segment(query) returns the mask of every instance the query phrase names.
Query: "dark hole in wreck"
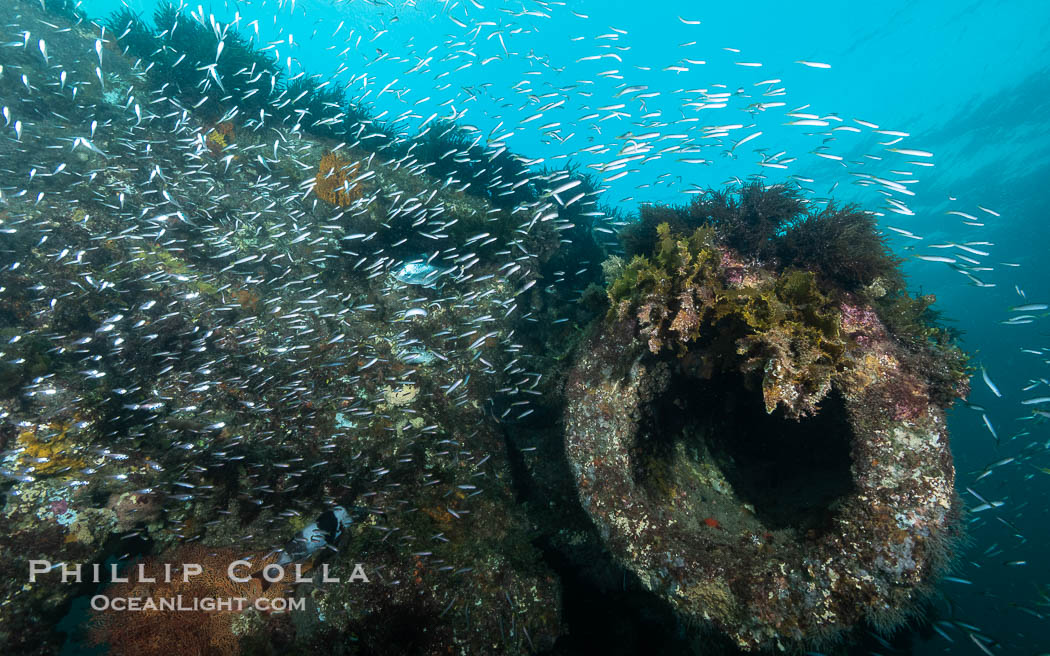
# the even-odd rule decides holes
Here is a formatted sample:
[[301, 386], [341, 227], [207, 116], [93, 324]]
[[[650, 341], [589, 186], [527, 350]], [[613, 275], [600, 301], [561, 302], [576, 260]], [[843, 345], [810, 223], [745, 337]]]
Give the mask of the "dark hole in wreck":
[[800, 533], [825, 528], [838, 500], [853, 491], [850, 450], [853, 434], [842, 397], [834, 391], [823, 400], [816, 415], [792, 420], [780, 408], [767, 415], [759, 383], [748, 386], [739, 372], [718, 373], [706, 380], [678, 372], [672, 374], [668, 388], [650, 407], [642, 424], [634, 455], [636, 482], [652, 491], [654, 480], [667, 473], [680, 441], [688, 458], [704, 458], [716, 466], [730, 486], [739, 504], [751, 504], [759, 521], [769, 530], [793, 529]]

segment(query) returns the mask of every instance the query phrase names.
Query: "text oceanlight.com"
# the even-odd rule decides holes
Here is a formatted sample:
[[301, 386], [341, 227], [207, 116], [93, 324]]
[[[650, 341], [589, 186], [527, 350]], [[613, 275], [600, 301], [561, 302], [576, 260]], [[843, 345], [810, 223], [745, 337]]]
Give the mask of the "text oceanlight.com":
[[89, 603], [94, 611], [179, 611], [202, 612], [240, 612], [251, 607], [261, 612], [280, 612], [296, 610], [305, 610], [305, 598], [276, 598], [270, 599], [263, 597], [252, 599], [245, 597], [214, 598], [210, 597], [197, 598], [180, 596], [155, 598], [147, 597], [108, 597], [104, 595], [94, 595]]

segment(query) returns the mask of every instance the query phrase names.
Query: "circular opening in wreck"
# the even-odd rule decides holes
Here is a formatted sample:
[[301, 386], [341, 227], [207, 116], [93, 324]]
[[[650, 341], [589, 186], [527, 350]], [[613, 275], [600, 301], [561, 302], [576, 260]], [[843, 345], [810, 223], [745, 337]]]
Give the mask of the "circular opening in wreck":
[[667, 390], [647, 408], [633, 455], [635, 481], [656, 505], [672, 503], [678, 508], [691, 507], [695, 525], [719, 526], [732, 521], [751, 525], [752, 530], [793, 529], [800, 533], [824, 528], [838, 501], [853, 490], [850, 452], [853, 434], [842, 397], [834, 391], [823, 400], [816, 415], [795, 420], [779, 409], [767, 414], [759, 386], [746, 384], [745, 376], [736, 372], [720, 373], [705, 380], [679, 372], [672, 374]]

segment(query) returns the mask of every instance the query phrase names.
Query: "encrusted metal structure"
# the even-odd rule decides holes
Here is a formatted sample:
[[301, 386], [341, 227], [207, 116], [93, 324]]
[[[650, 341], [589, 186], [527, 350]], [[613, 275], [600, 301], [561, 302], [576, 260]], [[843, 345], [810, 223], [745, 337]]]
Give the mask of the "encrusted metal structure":
[[[885, 629], [903, 620], [946, 566], [958, 529], [959, 503], [953, 489], [954, 471], [942, 403], [920, 355], [891, 336], [870, 307], [841, 303], [837, 319], [846, 346], [828, 392], [813, 415], [794, 419], [780, 407], [768, 412], [758, 379], [779, 361], [771, 357], [764, 371], [745, 373], [731, 350], [716, 351], [726, 340], [714, 335], [685, 354], [655, 354], [647, 347], [636, 317], [612, 319], [594, 326], [567, 381], [566, 448], [581, 502], [618, 560], [688, 620], [716, 627], [745, 649], [810, 647], [835, 640], [864, 622]], [[730, 359], [712, 368], [711, 358]]]

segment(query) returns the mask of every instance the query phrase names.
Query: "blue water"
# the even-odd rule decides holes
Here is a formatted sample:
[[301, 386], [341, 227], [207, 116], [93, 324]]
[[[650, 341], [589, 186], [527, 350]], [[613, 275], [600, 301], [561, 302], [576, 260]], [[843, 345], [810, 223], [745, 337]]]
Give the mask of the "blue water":
[[[973, 624], [1000, 642], [1000, 653], [1035, 654], [1050, 650], [1048, 623], [1017, 607], [1039, 611], [1037, 586], [1050, 584], [1046, 550], [1050, 477], [1037, 467], [1050, 467], [1048, 422], [1028, 419], [1032, 409], [1019, 401], [1049, 392], [1046, 385], [1021, 392], [1033, 380], [1050, 377], [1046, 357], [1021, 351], [1050, 346], [1046, 312], [1027, 325], [1003, 325], [1014, 305], [1050, 302], [1050, 221], [1050, 131], [1046, 128], [1050, 97], [1050, 5], [1045, 0], [1002, 2], [885, 1], [880, 3], [680, 2], [449, 2], [387, 3], [273, 0], [205, 4], [203, 14], [257, 36], [256, 45], [272, 47], [290, 77], [303, 70], [350, 84], [349, 95], [372, 104], [383, 119], [410, 133], [434, 113], [477, 127], [486, 138], [505, 140], [510, 150], [549, 165], [601, 166], [619, 158], [614, 150], [583, 151], [602, 144], [626, 145], [625, 135], [649, 132], [639, 117], [665, 122], [698, 116], [702, 125], [736, 125], [725, 143], [763, 132], [726, 156], [724, 147], [629, 162], [622, 168], [593, 172], [608, 180], [605, 202], [632, 211], [639, 202], [684, 202], [686, 191], [761, 173], [771, 182], [801, 175], [813, 194], [882, 209], [882, 223], [923, 237], [922, 241], [891, 233], [900, 254], [944, 255], [935, 244], [980, 242], [983, 287], [942, 263], [909, 259], [905, 265], [913, 288], [936, 293], [940, 309], [965, 333], [964, 344], [1004, 394], [1000, 399], [976, 376], [970, 401], [983, 407], [1001, 439], [998, 446], [977, 411], [958, 405], [950, 416], [959, 489], [968, 505], [979, 503], [965, 488], [1005, 504], [968, 518], [972, 541], [955, 574], [973, 584], [943, 583], [942, 615]], [[800, 107], [799, 113], [837, 117], [860, 132], [841, 130], [826, 151], [842, 161], [815, 156], [823, 127], [787, 126], [786, 111]], [[858, 186], [855, 170], [906, 183], [913, 196], [897, 194], [912, 214], [890, 211], [878, 186]], [[982, 653], [958, 631], [952, 644], [935, 634], [917, 639], [913, 653]], [[91, 17], [102, 17], [122, 4], [150, 15], [152, 2], [99, 0], [82, 4]], [[679, 89], [730, 93], [726, 108], [697, 109], [698, 92], [673, 93]], [[797, 158], [788, 169], [760, 167], [757, 162], [782, 150]], [[892, 146], [893, 135], [877, 134], [854, 119], [910, 135]], [[739, 110], [760, 101], [786, 104], [750, 115]], [[929, 159], [886, 152], [889, 146], [931, 152]], [[1018, 457], [975, 483], [987, 464], [1012, 456]], [[566, 102], [523, 124], [538, 108], [565, 97]], [[876, 153], [861, 169], [843, 164]], [[951, 209], [977, 217], [970, 226]], [[647, 156], [677, 141], [658, 141]], [[804, 66], [799, 60], [829, 64], [830, 68]], [[671, 125], [659, 128], [665, 135], [679, 132]], [[709, 159], [707, 164], [680, 162], [686, 159]], [[761, 95], [782, 87], [784, 95]], [[623, 87], [649, 87], [622, 94]]]

